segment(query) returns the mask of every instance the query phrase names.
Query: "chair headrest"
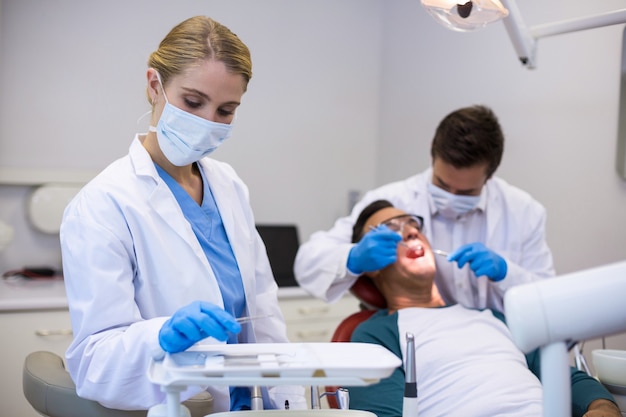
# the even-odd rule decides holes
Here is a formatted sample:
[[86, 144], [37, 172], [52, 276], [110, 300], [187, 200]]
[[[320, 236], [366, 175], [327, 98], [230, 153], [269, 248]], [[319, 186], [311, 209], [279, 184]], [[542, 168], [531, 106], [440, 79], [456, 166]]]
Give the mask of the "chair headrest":
[[356, 327], [362, 322], [366, 320], [371, 316], [376, 313], [376, 310], [361, 310], [343, 319], [336, 329], [331, 339], [332, 342], [350, 342], [352, 334]]
[[370, 278], [364, 275], [360, 275], [350, 289], [350, 291], [366, 308], [375, 310], [382, 309], [387, 307], [387, 303], [381, 292], [378, 289]]

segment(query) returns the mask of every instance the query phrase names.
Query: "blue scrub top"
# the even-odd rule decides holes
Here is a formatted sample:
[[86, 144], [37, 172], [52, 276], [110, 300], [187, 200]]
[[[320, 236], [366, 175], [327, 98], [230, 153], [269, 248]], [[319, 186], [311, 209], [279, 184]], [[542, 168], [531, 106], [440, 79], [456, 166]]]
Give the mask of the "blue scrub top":
[[[199, 169], [202, 176], [203, 186], [203, 200], [200, 207], [183, 188], [164, 170], [155, 163], [156, 168], [160, 176], [169, 187], [180, 206], [185, 217], [189, 222], [201, 246], [217, 280], [221, 291], [225, 310], [229, 312], [235, 317], [241, 317], [245, 310], [245, 295], [241, 275], [212, 192], [203, 171]], [[233, 411], [245, 409], [250, 409], [250, 390], [246, 387], [230, 387], [231, 402], [230, 409]], [[228, 344], [234, 344], [238, 342], [237, 335], [230, 334]]]

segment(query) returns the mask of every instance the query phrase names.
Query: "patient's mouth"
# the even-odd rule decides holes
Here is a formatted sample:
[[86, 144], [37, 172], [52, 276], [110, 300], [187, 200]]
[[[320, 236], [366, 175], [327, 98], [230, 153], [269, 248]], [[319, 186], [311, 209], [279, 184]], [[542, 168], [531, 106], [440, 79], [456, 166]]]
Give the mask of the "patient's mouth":
[[406, 256], [411, 259], [416, 259], [420, 257], [424, 256], [424, 251], [423, 246], [418, 244], [413, 244], [415, 245], [407, 245], [406, 244], [407, 248]]

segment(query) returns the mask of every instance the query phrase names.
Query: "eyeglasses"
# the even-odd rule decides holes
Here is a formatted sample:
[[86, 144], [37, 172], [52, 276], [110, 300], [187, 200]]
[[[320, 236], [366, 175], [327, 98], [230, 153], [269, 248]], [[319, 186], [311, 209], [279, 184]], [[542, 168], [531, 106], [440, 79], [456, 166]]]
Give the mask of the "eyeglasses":
[[421, 231], [423, 226], [423, 219], [421, 216], [410, 214], [405, 214], [403, 215], [395, 216], [380, 223], [378, 226], [385, 225], [391, 230], [395, 232], [402, 233], [406, 225]]

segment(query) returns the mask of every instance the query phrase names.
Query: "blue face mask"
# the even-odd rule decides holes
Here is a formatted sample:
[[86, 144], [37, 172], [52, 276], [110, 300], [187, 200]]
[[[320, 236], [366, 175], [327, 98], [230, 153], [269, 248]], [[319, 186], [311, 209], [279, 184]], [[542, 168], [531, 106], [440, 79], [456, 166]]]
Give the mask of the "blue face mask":
[[444, 217], [453, 220], [475, 208], [478, 204], [480, 200], [480, 195], [476, 196], [457, 195], [446, 191], [436, 186], [431, 182], [427, 182], [428, 190], [439, 213]]
[[150, 125], [149, 130], [156, 133], [159, 145], [166, 158], [175, 166], [185, 166], [197, 161], [211, 153], [221, 145], [232, 134], [232, 124], [224, 124], [211, 121], [182, 110], [170, 104], [166, 96], [160, 77], [157, 72], [158, 77], [166, 102], [156, 127]]

